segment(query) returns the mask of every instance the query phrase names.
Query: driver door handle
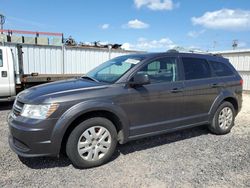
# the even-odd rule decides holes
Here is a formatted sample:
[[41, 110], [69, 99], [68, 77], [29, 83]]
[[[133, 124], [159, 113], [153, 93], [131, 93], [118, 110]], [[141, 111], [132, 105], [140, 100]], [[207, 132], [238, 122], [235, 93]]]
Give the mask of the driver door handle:
[[183, 92], [183, 89], [181, 88], [173, 88], [171, 91], [171, 93], [176, 93]]

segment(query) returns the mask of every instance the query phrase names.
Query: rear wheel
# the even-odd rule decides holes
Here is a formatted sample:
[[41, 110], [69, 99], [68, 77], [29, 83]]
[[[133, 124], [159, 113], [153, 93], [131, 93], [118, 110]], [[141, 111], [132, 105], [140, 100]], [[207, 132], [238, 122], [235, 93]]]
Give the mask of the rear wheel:
[[76, 167], [81, 168], [86, 168], [98, 166], [103, 164], [107, 162], [111, 157], [115, 150], [117, 143], [117, 133], [115, 127], [112, 122], [105, 118], [99, 117], [95, 117], [97, 118], [92, 118], [85, 121], [78, 125], [71, 133], [68, 139], [66, 146], [66, 152], [69, 158]]
[[210, 131], [216, 134], [225, 134], [229, 133], [234, 125], [235, 114], [235, 110], [233, 105], [229, 102], [223, 102], [219, 107], [214, 115], [212, 123], [209, 126]]

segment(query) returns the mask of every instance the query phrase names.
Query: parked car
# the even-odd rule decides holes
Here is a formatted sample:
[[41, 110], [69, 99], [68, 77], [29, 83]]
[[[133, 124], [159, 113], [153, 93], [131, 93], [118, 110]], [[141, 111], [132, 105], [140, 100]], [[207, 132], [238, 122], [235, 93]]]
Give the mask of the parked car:
[[55, 82], [33, 87], [23, 91], [17, 96], [8, 120], [10, 132], [9, 141], [10, 146], [14, 152], [23, 157], [50, 156], [58, 156], [63, 149], [75, 167], [86, 168], [101, 165], [109, 161], [116, 148], [117, 142], [123, 144], [129, 141], [149, 136], [156, 135], [196, 126], [205, 125], [215, 134], [224, 134], [229, 133], [234, 124], [234, 120], [242, 105], [242, 79], [227, 59], [218, 56], [190, 53], [168, 52], [170, 53], [154, 53], [127, 55], [118, 57], [104, 63], [80, 78]]

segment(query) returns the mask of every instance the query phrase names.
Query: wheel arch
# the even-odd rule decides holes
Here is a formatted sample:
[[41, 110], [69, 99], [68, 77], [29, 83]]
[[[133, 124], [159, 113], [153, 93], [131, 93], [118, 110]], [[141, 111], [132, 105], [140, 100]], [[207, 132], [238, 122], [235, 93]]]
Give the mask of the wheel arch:
[[122, 144], [126, 142], [129, 134], [129, 123], [125, 113], [120, 107], [115, 105], [112, 103], [103, 102], [99, 102], [95, 101], [95, 102], [84, 103], [82, 104], [78, 104], [72, 107], [63, 114], [57, 122], [53, 131], [51, 141], [52, 139], [53, 146], [56, 146], [55, 150], [59, 154], [61, 150], [62, 150], [67, 139], [72, 130], [81, 122], [89, 118], [96, 117], [102, 117], [106, 118], [111, 121], [114, 125], [117, 131], [118, 137], [118, 141]]
[[216, 98], [211, 107], [209, 112], [210, 116], [209, 121], [211, 122], [213, 118], [213, 115], [221, 104], [226, 101], [231, 103], [234, 106], [236, 114], [238, 113], [239, 107], [237, 99], [237, 97], [233, 94], [229, 92], [224, 92], [222, 93]]
[[237, 98], [230, 97], [225, 98], [223, 101], [226, 101], [231, 103], [234, 107], [236, 113], [237, 115], [239, 108], [238, 103], [236, 99]]

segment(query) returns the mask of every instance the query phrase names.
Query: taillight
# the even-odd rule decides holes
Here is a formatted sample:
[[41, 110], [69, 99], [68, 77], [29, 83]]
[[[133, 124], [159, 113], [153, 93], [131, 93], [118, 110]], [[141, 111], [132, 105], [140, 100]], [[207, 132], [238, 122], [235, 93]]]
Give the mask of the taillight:
[[243, 85], [243, 79], [240, 80], [240, 85]]

